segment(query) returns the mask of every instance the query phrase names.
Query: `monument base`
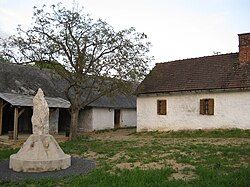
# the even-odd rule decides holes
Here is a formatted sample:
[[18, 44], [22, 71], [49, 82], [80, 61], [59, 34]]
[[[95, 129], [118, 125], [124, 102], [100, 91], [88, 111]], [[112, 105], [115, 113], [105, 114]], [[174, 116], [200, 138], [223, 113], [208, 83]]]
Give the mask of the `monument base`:
[[29, 160], [25, 160], [19, 159], [15, 154], [10, 156], [10, 169], [13, 169], [14, 171], [21, 172], [41, 172], [59, 170], [68, 168], [71, 164], [71, 159], [69, 155], [68, 155], [64, 158], [59, 159], [55, 160], [45, 160], [37, 161]]
[[34, 134], [29, 137], [17, 154], [14, 154], [10, 156], [10, 160], [9, 167], [15, 171], [20, 172], [41, 172], [57, 170], [65, 169], [71, 166], [71, 156], [64, 153], [54, 138], [54, 137], [48, 134], [44, 135], [36, 135]]

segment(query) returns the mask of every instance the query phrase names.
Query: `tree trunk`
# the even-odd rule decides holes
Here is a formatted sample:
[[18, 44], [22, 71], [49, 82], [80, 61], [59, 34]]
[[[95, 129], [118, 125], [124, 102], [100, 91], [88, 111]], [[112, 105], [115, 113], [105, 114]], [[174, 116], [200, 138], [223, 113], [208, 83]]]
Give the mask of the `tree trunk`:
[[78, 121], [80, 109], [76, 108], [75, 108], [71, 110], [71, 119], [70, 130], [70, 134], [69, 139], [71, 140], [77, 137]]

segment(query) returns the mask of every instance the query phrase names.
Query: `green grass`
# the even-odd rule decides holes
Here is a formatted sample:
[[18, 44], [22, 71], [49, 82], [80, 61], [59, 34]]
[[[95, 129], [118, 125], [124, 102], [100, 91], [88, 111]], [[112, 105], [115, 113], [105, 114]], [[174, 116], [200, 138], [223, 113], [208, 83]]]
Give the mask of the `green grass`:
[[137, 133], [138, 136], [152, 136], [160, 138], [206, 138], [235, 138], [233, 137], [240, 138], [250, 138], [250, 130], [232, 129], [224, 130], [226, 129], [218, 129], [214, 130], [195, 130], [191, 131], [185, 130], [176, 131], [160, 132], [155, 131], [151, 132], [145, 132]]
[[10, 156], [11, 155], [17, 152], [19, 149], [13, 149], [9, 148], [1, 149], [0, 147], [0, 161], [6, 159], [8, 159]]
[[[107, 131], [99, 132], [91, 136], [81, 136], [74, 140], [66, 142], [60, 144], [65, 152], [72, 155], [79, 155], [85, 158], [91, 159], [97, 162], [98, 167], [87, 175], [74, 176], [56, 180], [46, 179], [33, 181], [29, 180], [16, 183], [14, 182], [0, 182], [0, 186], [250, 186], [250, 143], [249, 130], [244, 131], [236, 129], [230, 130], [201, 131], [163, 132], [135, 133], [132, 128], [126, 139], [108, 138], [101, 138], [102, 134], [117, 133], [119, 138], [119, 131]], [[4, 147], [0, 149], [0, 160], [6, 159], [17, 150]], [[181, 178], [174, 178], [177, 174]]]

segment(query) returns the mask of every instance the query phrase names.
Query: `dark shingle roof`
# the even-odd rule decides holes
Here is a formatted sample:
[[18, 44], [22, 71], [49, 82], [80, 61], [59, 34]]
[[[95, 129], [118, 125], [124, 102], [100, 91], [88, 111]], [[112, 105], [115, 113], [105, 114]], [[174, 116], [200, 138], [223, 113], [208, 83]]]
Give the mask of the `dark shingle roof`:
[[136, 108], [136, 96], [120, 94], [114, 97], [103, 97], [100, 99], [90, 104], [89, 106], [96, 107], [100, 107], [119, 108]]
[[16, 64], [8, 63], [4, 63], [0, 62], [0, 92], [5, 93], [16, 93], [28, 95], [34, 95], [36, 91], [40, 88], [43, 90], [45, 95], [51, 97], [63, 97], [62, 95], [62, 91], [55, 89], [62, 87], [60, 86], [60, 81], [58, 81], [57, 76], [51, 72], [49, 71], [43, 71], [36, 67], [26, 66]]
[[[58, 75], [55, 74], [48, 70], [40, 70], [39, 68], [31, 66], [26, 66], [9, 63], [4, 63], [0, 62], [0, 92], [5, 93], [12, 93], [24, 95], [34, 95], [36, 91], [40, 88], [44, 91], [44, 93], [47, 97], [51, 97], [58, 98], [58, 97], [66, 99], [64, 92], [64, 88], [66, 87], [66, 83], [60, 79]], [[89, 106], [96, 107], [122, 108], [136, 108], [136, 97], [132, 95], [127, 95], [120, 93], [119, 95], [112, 97], [103, 97], [96, 101], [90, 104]]]
[[240, 64], [238, 60], [238, 53], [229, 53], [231, 54], [216, 55], [197, 58], [188, 59], [172, 61], [164, 63], [157, 64], [149, 74], [139, 86], [137, 90], [137, 94], [150, 93], [170, 92], [183, 91], [201, 90], [222, 89], [245, 88], [250, 88], [250, 63], [246, 64]]

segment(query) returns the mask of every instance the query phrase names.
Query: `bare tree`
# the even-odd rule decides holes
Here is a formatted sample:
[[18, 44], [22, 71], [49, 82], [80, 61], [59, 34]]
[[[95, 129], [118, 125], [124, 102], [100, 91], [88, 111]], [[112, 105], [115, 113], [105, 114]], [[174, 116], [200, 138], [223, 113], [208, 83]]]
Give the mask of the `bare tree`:
[[138, 33], [133, 27], [125, 30], [117, 31], [104, 21], [100, 19], [96, 20], [91, 19], [89, 15], [84, 13], [83, 9], [79, 9], [75, 6], [70, 10], [58, 4], [50, 7], [43, 6], [41, 9], [34, 7], [33, 22], [30, 29], [24, 30], [19, 25], [17, 34], [9, 37], [1, 42], [2, 49], [1, 54], [12, 59], [13, 62], [25, 64], [29, 63], [48, 64], [62, 77], [68, 82], [65, 92], [66, 96], [71, 104], [70, 110], [71, 114], [70, 137], [75, 137], [77, 131], [78, 117], [80, 109], [84, 108], [91, 103], [100, 98], [107, 95], [114, 94], [118, 91], [128, 91], [131, 85], [126, 83], [135, 81], [137, 82], [143, 78], [148, 68], [148, 62], [152, 59], [148, 55], [150, 43], [147, 40], [147, 36], [143, 33]]

